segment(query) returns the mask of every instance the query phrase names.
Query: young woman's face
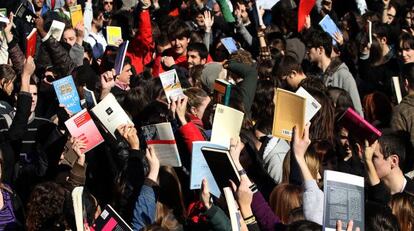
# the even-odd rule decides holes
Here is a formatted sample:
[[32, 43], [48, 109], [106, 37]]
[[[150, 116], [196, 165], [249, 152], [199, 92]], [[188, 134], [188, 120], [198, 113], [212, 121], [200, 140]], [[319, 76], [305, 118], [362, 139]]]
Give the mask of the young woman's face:
[[211, 100], [210, 97], [205, 97], [202, 102], [198, 107], [193, 109], [193, 113], [197, 118], [202, 119], [204, 115], [204, 113]]
[[6, 81], [5, 78], [2, 82], [2, 86], [3, 90], [6, 94], [10, 96], [12, 93], [14, 89], [14, 86], [13, 81], [15, 80]]

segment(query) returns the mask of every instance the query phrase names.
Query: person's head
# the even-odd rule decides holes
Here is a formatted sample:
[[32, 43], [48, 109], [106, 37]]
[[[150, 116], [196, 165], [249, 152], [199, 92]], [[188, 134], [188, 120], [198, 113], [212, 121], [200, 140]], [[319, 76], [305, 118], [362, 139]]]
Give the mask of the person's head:
[[185, 90], [184, 93], [188, 98], [188, 103], [187, 112], [200, 119], [203, 119], [204, 113], [211, 100], [207, 93], [203, 90], [199, 88], [193, 87]]
[[76, 34], [75, 30], [73, 28], [69, 27], [70, 28], [66, 28], [63, 34], [63, 41], [70, 45], [71, 47], [75, 45], [77, 37]]
[[401, 34], [399, 46], [401, 54], [402, 59], [404, 63], [405, 64], [414, 62], [414, 36], [408, 33]]
[[27, 211], [26, 226], [28, 231], [47, 230], [55, 230], [58, 225], [63, 225], [63, 207], [65, 199], [65, 195], [64, 190], [61, 186], [53, 182], [45, 182], [35, 186], [31, 193], [28, 204]]
[[406, 193], [398, 193], [393, 195], [389, 203], [389, 205], [391, 209], [393, 214], [396, 216], [402, 230], [413, 230], [414, 228], [414, 195], [413, 195]]
[[345, 90], [341, 88], [335, 87], [331, 87], [331, 86], [327, 89], [327, 93], [328, 95], [331, 99], [335, 108], [336, 114], [339, 114], [343, 112], [349, 108], [349, 107], [353, 109], [354, 109], [353, 103], [351, 98], [348, 92]]
[[126, 94], [122, 105], [125, 111], [127, 111], [130, 115], [133, 118], [137, 117], [142, 110], [149, 102], [149, 97], [145, 94], [145, 90], [142, 86], [138, 86], [129, 90]]
[[373, 92], [373, 93], [366, 95], [362, 101], [364, 113], [365, 118], [369, 123], [377, 125], [377, 124], [383, 126], [388, 127], [389, 123], [391, 119], [392, 111], [392, 105], [388, 97], [388, 96], [383, 93], [379, 92]]
[[16, 78], [16, 74], [12, 67], [9, 65], [5, 64], [1, 64], [0, 67], [0, 84], [1, 88], [7, 95], [11, 95], [14, 89], [14, 85], [13, 83]]
[[388, 7], [386, 9], [386, 16], [383, 20], [383, 23], [388, 24], [390, 24], [394, 22], [397, 15], [397, 6], [392, 2], [394, 1], [390, 1]]
[[[373, 23], [372, 28], [372, 32], [373, 40], [375, 39], [378, 43], [382, 50], [384, 50], [386, 46], [388, 46], [391, 42], [391, 38], [390, 25], [382, 23]], [[371, 48], [372, 50], [372, 45]]]
[[300, 186], [289, 184], [282, 183], [275, 187], [270, 195], [269, 202], [270, 205], [275, 214], [280, 218], [283, 224], [287, 224], [289, 219], [289, 215], [290, 211], [297, 207], [301, 207], [302, 203], [302, 196], [303, 190]]
[[397, 218], [393, 214], [391, 210], [387, 205], [370, 202], [365, 202], [365, 230], [368, 231], [400, 231], [400, 225]]
[[41, 9], [43, 7], [45, 0], [34, 0], [33, 3], [34, 7], [38, 9]]
[[238, 4], [236, 5], [236, 9], [240, 11], [240, 16], [243, 24], [245, 24], [250, 22], [248, 11], [246, 4], [246, 2], [242, 0], [237, 1]]
[[404, 80], [404, 82], [406, 86], [407, 89], [408, 87], [408, 90], [414, 90], [414, 63], [408, 63], [403, 66], [402, 76]]
[[260, 80], [257, 82], [257, 86], [254, 99], [251, 110], [252, 115], [252, 119], [256, 121], [263, 120], [270, 120], [273, 118], [274, 108], [273, 95], [274, 97], [274, 87], [272, 81], [268, 80]]
[[116, 0], [101, 0], [103, 5], [103, 8], [105, 12], [112, 12], [114, 8], [114, 1]]
[[283, 86], [283, 84], [287, 85], [287, 88], [294, 90], [298, 88], [301, 81], [307, 77], [304, 73], [300, 63], [297, 62], [296, 59], [290, 56], [285, 56], [281, 61], [277, 69], [276, 74], [279, 79], [282, 83]]
[[407, 148], [406, 138], [405, 134], [401, 133], [385, 133], [378, 139], [378, 143], [375, 148], [372, 160], [378, 176], [381, 179], [389, 179], [393, 177], [401, 171], [406, 155], [406, 146]]
[[332, 144], [334, 140], [334, 132], [335, 112], [333, 104], [331, 99], [327, 96], [325, 92], [319, 90], [311, 89], [306, 89], [318, 102], [322, 106], [319, 110], [311, 120], [312, 125], [309, 132], [310, 139], [313, 141], [319, 140], [323, 140], [328, 142]]
[[191, 32], [189, 27], [184, 22], [180, 20], [175, 20], [177, 21], [174, 21], [169, 25], [167, 34], [173, 50], [177, 55], [181, 56], [183, 55], [187, 55], [187, 48], [190, 41]]
[[125, 84], [130, 84], [130, 79], [133, 74], [131, 69], [132, 69], [131, 61], [130, 61], [129, 57], [125, 57], [124, 65], [120, 74], [116, 77], [117, 81], [118, 81]]
[[324, 56], [329, 58], [331, 56], [332, 48], [332, 39], [329, 34], [323, 31], [319, 30], [315, 30], [315, 31], [310, 32], [306, 39], [307, 54], [310, 62], [314, 63], [318, 63], [321, 62], [321, 61]]
[[77, 4], [77, 0], [65, 0], [65, 7], [70, 8], [68, 7], [75, 6]]
[[188, 79], [191, 86], [196, 87], [202, 88], [201, 78], [202, 72], [204, 68], [204, 65], [196, 65], [189, 68], [189, 79]]
[[289, 222], [287, 223], [291, 224], [295, 222], [300, 221], [305, 219], [304, 214], [303, 207], [297, 207], [299, 208], [292, 209], [289, 214]]
[[187, 60], [189, 68], [190, 68], [196, 65], [201, 65], [207, 63], [208, 51], [206, 47], [203, 43], [192, 43], [188, 45], [187, 50]]
[[[98, 8], [94, 8], [93, 11], [92, 27], [93, 25], [97, 31], [100, 31], [102, 29], [104, 22], [104, 12], [103, 10]], [[113, 1], [111, 0], [104, 0], [107, 1]]]
[[308, 90], [313, 90], [325, 92], [327, 88], [326, 87], [321, 79], [311, 75], [309, 75], [309, 76], [301, 81], [299, 87], [303, 87], [305, 90], [310, 91]]
[[322, 231], [322, 226], [314, 222], [306, 220], [301, 220], [292, 223], [288, 225], [286, 231]]

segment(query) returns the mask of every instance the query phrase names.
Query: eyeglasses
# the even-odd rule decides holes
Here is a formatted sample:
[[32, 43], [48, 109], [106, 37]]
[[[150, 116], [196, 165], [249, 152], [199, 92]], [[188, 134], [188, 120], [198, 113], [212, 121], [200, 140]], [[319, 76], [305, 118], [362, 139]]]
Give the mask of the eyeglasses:
[[104, 0], [104, 5], [113, 5], [113, 2], [105, 1]]

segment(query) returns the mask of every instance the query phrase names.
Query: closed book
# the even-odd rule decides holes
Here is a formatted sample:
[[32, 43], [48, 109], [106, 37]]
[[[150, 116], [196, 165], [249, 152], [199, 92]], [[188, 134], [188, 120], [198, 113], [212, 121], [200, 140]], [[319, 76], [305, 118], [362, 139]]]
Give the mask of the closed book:
[[159, 77], [161, 81], [163, 88], [167, 98], [168, 103], [171, 103], [171, 99], [175, 100], [179, 98], [179, 97], [183, 95], [183, 91], [179, 80], [178, 75], [175, 69], [169, 71], [167, 71], [160, 74]]
[[[329, 34], [332, 38], [335, 38], [334, 35], [335, 33], [339, 33], [342, 34], [342, 33], [339, 29], [335, 23], [328, 14], [326, 14], [323, 19], [319, 22], [319, 24], [323, 30]], [[334, 39], [332, 41], [334, 46], [335, 44], [336, 46], [336, 42]]]
[[215, 80], [214, 89], [214, 98], [216, 103], [222, 104], [228, 106], [230, 102], [231, 90], [233, 85], [229, 82], [225, 80], [221, 79], [217, 79]]
[[75, 84], [71, 75], [68, 76], [63, 78], [52, 82], [55, 91], [60, 104], [63, 104], [71, 113], [75, 114], [82, 110], [80, 103], [80, 100]]
[[115, 64], [114, 68], [116, 73], [116, 75], [118, 75], [122, 72], [124, 64], [124, 62], [128, 47], [129, 43], [128, 39], [127, 41], [124, 41], [119, 47], [115, 60]]
[[30, 57], [28, 56], [34, 57], [36, 52], [37, 34], [37, 29], [35, 28], [34, 27], [30, 34], [26, 37], [26, 58]]
[[65, 27], [65, 23], [55, 20], [53, 20], [49, 30], [46, 36], [45, 37], [49, 38], [51, 35], [55, 40], [60, 41], [64, 31]]
[[87, 109], [84, 109], [66, 121], [65, 124], [68, 130], [72, 137], [75, 137], [83, 140], [86, 146], [82, 153], [85, 153], [91, 150], [95, 147], [103, 142], [104, 140], [99, 131]]
[[95, 107], [97, 103], [96, 98], [94, 92], [90, 90], [85, 86], [83, 87], [84, 91], [84, 96], [86, 103], [86, 107], [89, 109]]
[[133, 124], [133, 123], [116, 99], [113, 94], [110, 93], [94, 107], [91, 110], [92, 112], [98, 119], [107, 131], [116, 139], [115, 132], [120, 125]]
[[35, 22], [35, 20], [37, 17], [35, 13], [30, 9], [27, 7], [26, 3], [21, 3], [17, 10], [16, 9], [15, 17], [22, 19], [25, 22], [33, 26], [34, 26]]
[[100, 215], [95, 221], [95, 222], [90, 229], [92, 231], [132, 231], [131, 227], [127, 224], [123, 218], [109, 205], [106, 205], [104, 209]]
[[371, 145], [374, 142], [382, 135], [381, 131], [380, 131], [363, 118], [351, 108], [348, 108], [344, 113], [338, 120], [340, 125], [346, 128], [353, 137], [362, 142], [364, 142], [364, 140], [368, 140]]
[[298, 95], [292, 92], [277, 88], [275, 91], [274, 103], [275, 105], [274, 117], [273, 122], [272, 135], [286, 140], [291, 141], [293, 133], [293, 129], [296, 125], [296, 131], [303, 135], [304, 124], [305, 125], [306, 102], [306, 98]]
[[111, 26], [107, 26], [106, 31], [107, 29], [107, 44], [113, 46], [118, 46], [117, 43], [120, 40], [122, 40], [122, 31], [121, 27]]
[[74, 5], [76, 6], [72, 6], [69, 8], [71, 19], [72, 27], [74, 28], [81, 22], [83, 22], [83, 18], [82, 9], [81, 5]]
[[221, 104], [217, 104], [216, 110], [214, 116], [212, 129], [211, 142], [221, 145], [227, 148], [230, 146], [230, 138], [238, 138], [240, 133], [244, 117], [244, 113], [235, 109]]

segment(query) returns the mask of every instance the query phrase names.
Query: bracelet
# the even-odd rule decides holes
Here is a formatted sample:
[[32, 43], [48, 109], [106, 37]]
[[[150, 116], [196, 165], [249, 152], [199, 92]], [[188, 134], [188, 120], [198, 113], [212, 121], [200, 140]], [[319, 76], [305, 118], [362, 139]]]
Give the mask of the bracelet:
[[254, 215], [253, 215], [245, 219], [244, 220], [246, 225], [248, 225], [256, 222], [256, 219]]
[[253, 184], [249, 186], [250, 190], [254, 193], [255, 193], [259, 190], [258, 189], [257, 185], [253, 183]]
[[238, 169], [238, 173], [241, 177], [241, 175], [247, 175], [247, 172], [243, 169], [239, 170]]

